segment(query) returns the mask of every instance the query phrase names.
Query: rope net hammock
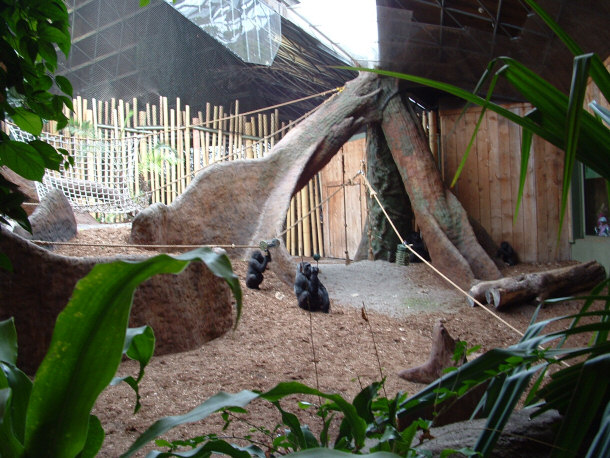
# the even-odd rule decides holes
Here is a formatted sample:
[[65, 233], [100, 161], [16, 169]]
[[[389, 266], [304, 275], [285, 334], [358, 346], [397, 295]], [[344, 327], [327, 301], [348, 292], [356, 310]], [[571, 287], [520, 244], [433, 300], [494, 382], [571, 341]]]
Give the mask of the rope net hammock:
[[[44, 132], [38, 138], [57, 149], [62, 148], [68, 151], [74, 158], [74, 165], [69, 167], [61, 166], [60, 171], [47, 170], [41, 182], [35, 182], [39, 199], [43, 199], [52, 189], [60, 189], [68, 199], [73, 208], [86, 212], [113, 213], [121, 214], [139, 211], [146, 207], [146, 195], [134, 196], [133, 189], [138, 151], [139, 137], [135, 136], [116, 139], [103, 139], [69, 136]], [[36, 139], [33, 135], [20, 129], [16, 125], [8, 124], [12, 138], [17, 141], [28, 142]]]

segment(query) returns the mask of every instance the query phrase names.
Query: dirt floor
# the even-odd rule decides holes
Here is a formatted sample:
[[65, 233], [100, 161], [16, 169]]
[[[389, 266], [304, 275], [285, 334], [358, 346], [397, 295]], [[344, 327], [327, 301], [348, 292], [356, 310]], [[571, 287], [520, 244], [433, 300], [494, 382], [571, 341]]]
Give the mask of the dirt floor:
[[[219, 391], [266, 390], [283, 381], [298, 381], [326, 392], [336, 392], [350, 400], [365, 386], [386, 376], [385, 394], [393, 398], [398, 391], [414, 393], [424, 386], [404, 381], [395, 375], [401, 370], [419, 365], [427, 359], [431, 344], [430, 338], [434, 322], [442, 319], [452, 338], [466, 341], [469, 346], [481, 345], [480, 352], [516, 343], [520, 336], [501, 320], [521, 331], [525, 330], [535, 309], [533, 305], [518, 306], [497, 316], [480, 307], [470, 307], [462, 294], [452, 289], [439, 277], [422, 264], [400, 266], [381, 261], [346, 264], [342, 261], [324, 260], [320, 262], [321, 278], [331, 297], [331, 314], [310, 314], [298, 308], [291, 286], [283, 283], [270, 272], [266, 273], [260, 291], [246, 289], [244, 280], [247, 262], [232, 258], [233, 268], [242, 280], [244, 294], [243, 315], [237, 329], [192, 351], [153, 358], [141, 386], [142, 410], [133, 415], [134, 394], [126, 384], [107, 388], [97, 402], [94, 412], [100, 419], [107, 434], [100, 457], [115, 457], [126, 450], [137, 437], [156, 420], [164, 416], [183, 414]], [[249, 414], [222, 431], [223, 421], [219, 415], [170, 431], [164, 438], [178, 440], [216, 432], [230, 441], [248, 434], [253, 425], [273, 428], [278, 421], [277, 410], [271, 404], [256, 401], [249, 406]], [[129, 225], [81, 230], [73, 242], [96, 245], [128, 243]], [[57, 253], [81, 256], [143, 253], [140, 249], [85, 246], [55, 248]], [[577, 302], [552, 305], [542, 310], [540, 319], [568, 314], [577, 310]], [[560, 267], [564, 263], [543, 265], [522, 264], [505, 270], [505, 276]], [[320, 431], [320, 421], [311, 412], [302, 410], [297, 415], [315, 431]], [[137, 364], [127, 361], [119, 369], [119, 375], [137, 375]], [[289, 398], [281, 406], [297, 414], [296, 398]], [[319, 399], [303, 397], [299, 398], [317, 404]], [[367, 311], [368, 321], [363, 320], [362, 307]], [[260, 436], [261, 446], [268, 440]]]

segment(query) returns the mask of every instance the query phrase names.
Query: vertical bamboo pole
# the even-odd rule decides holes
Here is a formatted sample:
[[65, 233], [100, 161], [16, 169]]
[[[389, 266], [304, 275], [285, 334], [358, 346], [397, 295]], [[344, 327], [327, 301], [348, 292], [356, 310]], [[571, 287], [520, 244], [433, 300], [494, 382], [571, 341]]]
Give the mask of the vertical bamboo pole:
[[296, 196], [291, 197], [290, 210], [290, 251], [293, 256], [297, 256], [297, 244], [296, 229], [295, 225], [297, 209], [296, 208]]
[[184, 145], [183, 138], [184, 130], [181, 128], [183, 124], [180, 98], [176, 98], [176, 112], [175, 110], [176, 117], [175, 133], [176, 137], [176, 163], [173, 168], [176, 170], [176, 178], [177, 180], [175, 188], [178, 195], [182, 194], [184, 179], [183, 167], [186, 161], [186, 155], [183, 146]]
[[312, 243], [312, 253], [319, 253], [318, 240], [316, 226], [316, 218], [314, 194], [315, 181], [315, 177], [311, 180], [310, 180], [307, 186], [309, 194], [309, 211], [311, 211], [310, 218], [311, 235]]
[[[257, 145], [257, 142], [251, 139], [250, 144], [251, 158], [255, 158], [259, 157]], [[256, 118], [253, 116], [250, 117], [251, 131], [251, 135], [256, 137], [257, 133], [257, 127]]]
[[237, 159], [242, 158], [241, 151], [241, 142], [242, 126], [240, 121], [241, 117], [239, 114], [239, 100], [235, 100], [235, 134], [234, 157]]
[[[213, 161], [215, 163], [218, 159], [218, 136], [215, 131], [212, 135], [211, 142]], [[213, 113], [212, 128], [217, 131], [218, 129], [218, 106], [215, 105], [213, 108]]]
[[[133, 180], [130, 186], [130, 189], [137, 197], [140, 193], [140, 185], [139, 180], [140, 176], [139, 167], [139, 153], [141, 146], [141, 142], [137, 141], [136, 136], [137, 138], [138, 134], [134, 132], [134, 142], [137, 142], [137, 150], [134, 154], [132, 168], [133, 166]], [[136, 128], [139, 126], [139, 115], [137, 107], [137, 100], [134, 96], [132, 99], [133, 113], [133, 127]]]
[[[211, 155], [211, 134], [206, 131], [205, 134], [205, 147], [204, 152], [206, 160], [205, 163], [206, 165], [210, 163], [214, 162], [214, 158]], [[206, 112], [205, 125], [206, 129], [211, 127], [211, 105], [208, 101], [206, 104]]]
[[302, 240], [303, 252], [304, 256], [310, 257], [312, 255], [311, 250], [311, 233], [310, 216], [308, 215], [309, 209], [309, 202], [308, 187], [307, 185], [302, 188], [300, 192], [303, 223]]
[[190, 106], [186, 104], [185, 109], [185, 140], [185, 156], [186, 160], [185, 167], [186, 172], [184, 184], [186, 188], [190, 183], [192, 175], [190, 174], [193, 172], [191, 162], [191, 134], [190, 121], [191, 119]]
[[244, 151], [244, 142], [243, 135], [245, 132], [245, 117], [241, 115], [238, 118], [239, 125], [238, 127], [239, 135], [238, 140], [238, 144], [239, 158], [244, 159], [248, 156], [246, 156], [247, 151]]
[[[170, 194], [168, 204], [171, 204], [176, 197], [177, 193], [176, 172], [176, 163], [167, 163], [169, 171], [168, 181]], [[176, 145], [176, 113], [174, 109], [169, 110], [170, 134], [170, 145], [173, 151], [177, 152]], [[179, 160], [179, 156], [174, 152], [174, 158]]]
[[[251, 159], [254, 158], [252, 140], [246, 137], [245, 142], [245, 154], [247, 159]], [[245, 123], [244, 132], [246, 136], [251, 136], [252, 134], [252, 125], [244, 119]]]
[[218, 127], [217, 133], [218, 145], [218, 153], [220, 161], [226, 161], [225, 146], [225, 138], [223, 133], [225, 121], [223, 120], [224, 116], [224, 108], [221, 104], [218, 108], [217, 128]]
[[323, 236], [321, 216], [322, 214], [321, 207], [320, 202], [321, 204], [320, 194], [321, 196], [321, 176], [318, 172], [314, 178], [314, 197], [316, 220], [316, 227], [319, 249], [318, 253], [321, 257], [325, 255], [324, 250]]
[[300, 195], [300, 191], [295, 195], [296, 199], [296, 216], [297, 222], [296, 226], [297, 248], [297, 252], [298, 256], [304, 256], [303, 250], [303, 246], [302, 242], [303, 238], [302, 234], [303, 234], [302, 210], [302, 200]]
[[267, 136], [268, 138], [269, 130], [268, 131], [269, 124], [268, 115], [264, 115], [266, 116], [263, 116], [263, 124], [262, 129], [263, 145], [264, 156], [268, 155], [269, 149], [269, 142]]
[[235, 131], [235, 115], [233, 114], [229, 114], [229, 130], [228, 134], [229, 138], [229, 143], [227, 149], [228, 160], [233, 161], [235, 160], [235, 155], [233, 154], [233, 150], [234, 144], [233, 146]]
[[[161, 97], [160, 104], [161, 102], [159, 117], [160, 117], [160, 121], [163, 127], [163, 142], [166, 146], [170, 146], [169, 135], [169, 115], [167, 101], [167, 97]], [[170, 180], [168, 166], [164, 160], [160, 161], [162, 165], [160, 172], [160, 180], [161, 194], [163, 203], [167, 204], [171, 203], [170, 191], [167, 186], [167, 184]]]

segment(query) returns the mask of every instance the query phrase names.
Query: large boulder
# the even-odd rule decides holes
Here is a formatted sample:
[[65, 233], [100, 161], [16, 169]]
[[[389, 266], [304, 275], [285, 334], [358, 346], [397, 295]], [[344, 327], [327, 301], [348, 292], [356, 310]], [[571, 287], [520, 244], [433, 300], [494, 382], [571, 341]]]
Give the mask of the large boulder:
[[19, 226], [14, 227], [14, 232], [25, 238], [36, 240], [51, 241], [68, 241], [77, 235], [77, 220], [68, 199], [60, 189], [52, 189], [44, 197], [36, 209], [29, 218], [32, 229], [32, 235]]
[[[513, 412], [506, 425], [497, 443], [494, 448], [491, 456], [498, 458], [526, 457], [531, 458], [545, 458], [549, 456], [552, 450], [557, 425], [561, 418], [560, 414], [556, 411], [548, 411], [537, 417], [529, 418], [535, 410], [530, 408]], [[451, 449], [457, 450], [466, 447], [473, 448], [486, 425], [487, 418], [455, 423], [444, 426], [430, 429], [430, 434], [433, 439], [422, 443], [417, 448], [431, 452], [431, 456], [436, 457], [441, 456], [442, 450]]]
[[[0, 269], [0, 321], [14, 316], [18, 335], [19, 352], [18, 363], [20, 368], [30, 374], [35, 372], [46, 352], [51, 338], [56, 318], [70, 298], [76, 282], [87, 274], [95, 264], [115, 261], [120, 258], [79, 258], [56, 255], [33, 244], [0, 226], [0, 252], [6, 254], [11, 261], [13, 268], [11, 272]], [[178, 275], [165, 274], [155, 276], [145, 282], [136, 290], [129, 324], [133, 327], [149, 325], [153, 328], [156, 336], [156, 354], [172, 353], [194, 349], [206, 342], [221, 335], [231, 328], [233, 322], [232, 295], [226, 282], [213, 274], [203, 263], [191, 263], [189, 267]], [[133, 257], [128, 260], [146, 259]]]

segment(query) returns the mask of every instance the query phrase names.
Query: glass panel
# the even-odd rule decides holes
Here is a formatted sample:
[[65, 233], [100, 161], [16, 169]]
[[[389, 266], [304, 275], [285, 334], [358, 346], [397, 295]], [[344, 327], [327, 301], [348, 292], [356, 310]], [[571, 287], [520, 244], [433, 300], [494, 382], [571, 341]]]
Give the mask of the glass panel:
[[257, 0], [175, 0], [165, 0], [175, 9], [246, 62], [270, 66], [273, 62], [281, 41], [281, 16]]

